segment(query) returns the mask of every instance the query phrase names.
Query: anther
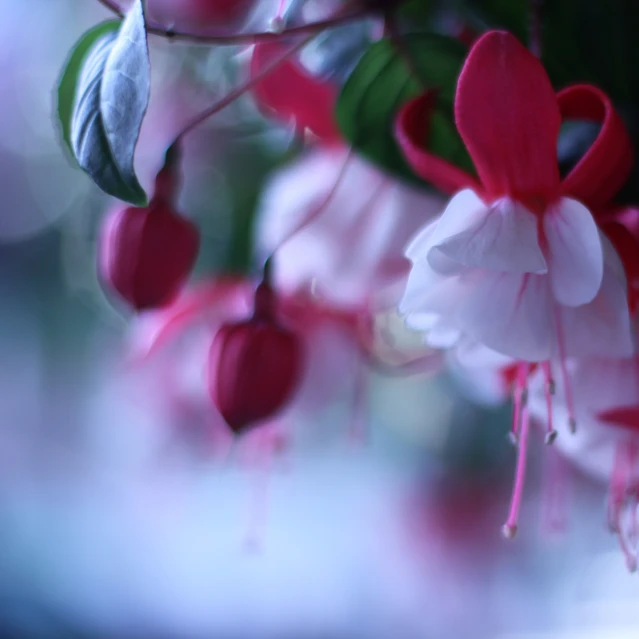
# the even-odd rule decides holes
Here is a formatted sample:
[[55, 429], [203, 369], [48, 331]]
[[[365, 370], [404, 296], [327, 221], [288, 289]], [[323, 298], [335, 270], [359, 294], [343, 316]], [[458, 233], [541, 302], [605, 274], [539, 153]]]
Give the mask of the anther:
[[514, 447], [518, 446], [519, 441], [518, 437], [516, 433], [512, 431], [510, 431], [508, 435], [508, 438], [510, 442]]
[[551, 430], [546, 434], [545, 439], [545, 444], [548, 445], [552, 445], [555, 441], [557, 437], [558, 434], [556, 430]]
[[556, 384], [554, 379], [550, 379], [548, 382], [548, 391], [550, 395], [555, 395], [556, 391]]
[[577, 429], [577, 423], [574, 417], [570, 417], [568, 423], [569, 429], [572, 434], [575, 434]]
[[286, 24], [284, 18], [280, 16], [276, 16], [270, 20], [269, 27], [269, 31], [275, 34], [281, 34], [285, 30]]
[[516, 536], [517, 530], [517, 525], [506, 524], [502, 526], [501, 532], [503, 537], [508, 540], [512, 540]]

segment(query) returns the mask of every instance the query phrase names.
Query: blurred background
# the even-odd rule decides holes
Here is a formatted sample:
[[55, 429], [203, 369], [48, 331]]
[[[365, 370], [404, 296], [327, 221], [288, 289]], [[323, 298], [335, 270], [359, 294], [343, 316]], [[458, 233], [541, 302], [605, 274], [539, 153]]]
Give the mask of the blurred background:
[[[150, 380], [157, 372], [152, 365], [142, 372], [123, 370], [122, 355], [131, 318], [109, 302], [102, 291], [95, 271], [95, 241], [101, 215], [113, 205], [71, 162], [59, 142], [54, 113], [54, 87], [69, 51], [84, 31], [109, 15], [93, 0], [0, 0], [0, 446], [0, 637], [321, 638], [615, 638], [639, 636], [639, 580], [628, 575], [612, 537], [604, 530], [604, 488], [575, 473], [553, 454], [534, 446], [520, 533], [512, 543], [502, 541], [499, 531], [507, 512], [515, 454], [507, 439], [510, 407], [474, 404], [457, 379], [419, 375], [403, 378], [370, 373], [365, 413], [367, 437], [357, 445], [347, 438], [350, 406], [339, 397], [316, 425], [311, 415], [298, 415], [296, 428], [316, 433], [264, 463], [235, 463], [208, 450], [206, 438], [191, 422], [202, 418], [170, 408]], [[188, 141], [182, 207], [199, 222], [205, 236], [197, 275], [247, 266], [251, 259], [249, 226], [265, 177], [295, 152], [291, 133], [262, 123], [250, 101], [242, 101], [223, 113]], [[149, 187], [167, 144], [183, 122], [236, 81], [235, 49], [202, 49], [170, 43], [152, 39], [153, 95], [137, 158], [142, 183]], [[570, 489], [553, 490], [553, 479], [561, 475]], [[551, 511], [539, 501], [551, 487]], [[264, 16], [256, 15], [250, 27], [264, 26]]]

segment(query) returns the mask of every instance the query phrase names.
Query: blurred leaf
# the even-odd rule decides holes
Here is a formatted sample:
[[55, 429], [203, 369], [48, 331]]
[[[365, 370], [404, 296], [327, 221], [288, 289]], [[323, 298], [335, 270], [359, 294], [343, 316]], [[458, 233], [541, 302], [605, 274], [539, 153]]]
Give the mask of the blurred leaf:
[[348, 79], [338, 99], [336, 116], [342, 132], [355, 149], [383, 168], [407, 180], [423, 183], [412, 172], [405, 161], [393, 135], [394, 122], [399, 109], [407, 102], [427, 89], [438, 89], [438, 105], [431, 122], [428, 147], [432, 152], [462, 168], [472, 170], [472, 163], [456, 130], [453, 117], [453, 104], [457, 78], [466, 54], [466, 48], [457, 40], [437, 34], [411, 34], [403, 37], [398, 47], [389, 40], [381, 40], [371, 46]]
[[148, 105], [150, 90], [150, 69], [142, 0], [135, 0], [118, 33], [107, 33], [97, 40], [85, 59], [77, 85], [76, 100], [71, 121], [71, 141], [74, 154], [80, 165], [103, 191], [120, 199], [139, 205], [146, 205], [146, 195], [139, 183], [134, 170], [134, 153], [143, 119]]
[[85, 59], [93, 47], [102, 37], [113, 33], [118, 30], [121, 24], [121, 20], [112, 20], [100, 24], [90, 30], [77, 42], [66, 63], [57, 87], [57, 113], [61, 130], [62, 139], [68, 148], [70, 153], [75, 158], [71, 142], [71, 122], [75, 100], [77, 85]]

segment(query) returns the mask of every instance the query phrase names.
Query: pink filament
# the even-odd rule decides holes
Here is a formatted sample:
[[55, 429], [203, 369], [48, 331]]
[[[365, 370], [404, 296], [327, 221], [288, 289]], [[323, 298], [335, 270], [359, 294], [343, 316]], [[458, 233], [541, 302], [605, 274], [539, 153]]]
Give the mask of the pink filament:
[[519, 435], [519, 428], [522, 410], [522, 406], [525, 402], [526, 387], [526, 383], [529, 365], [526, 363], [520, 363], [517, 367], [517, 374], [514, 392], [514, 399], [513, 420], [510, 437], [513, 443], [517, 443]]
[[544, 391], [546, 400], [547, 414], [547, 431], [546, 442], [551, 444], [556, 436], [556, 432], [553, 427], [552, 400], [553, 389], [554, 383], [552, 377], [550, 362], [546, 361], [541, 364], [542, 369], [544, 376], [545, 387]]
[[509, 514], [506, 523], [503, 528], [504, 536], [511, 538], [514, 536], [517, 530], [517, 524], [525, 480], [528, 436], [529, 432], [529, 414], [527, 405], [523, 405], [521, 413], [521, 432], [518, 450], [517, 463], [515, 479]]

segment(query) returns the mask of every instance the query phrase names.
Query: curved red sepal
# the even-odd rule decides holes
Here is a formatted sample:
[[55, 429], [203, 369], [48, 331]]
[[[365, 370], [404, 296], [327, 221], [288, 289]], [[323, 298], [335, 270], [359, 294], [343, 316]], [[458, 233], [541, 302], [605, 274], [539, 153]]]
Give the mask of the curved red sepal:
[[[298, 130], [309, 129], [318, 137], [328, 143], [341, 142], [341, 136], [334, 119], [334, 109], [338, 92], [337, 87], [314, 77], [293, 59], [288, 59], [255, 85], [253, 93], [261, 109], [281, 121], [286, 122], [294, 121]], [[275, 41], [255, 44], [250, 65], [251, 78], [257, 76], [272, 61], [286, 53], [286, 48]]]
[[556, 147], [561, 121], [556, 96], [545, 70], [539, 61], [511, 34], [501, 31], [490, 31], [481, 37], [472, 48], [459, 77], [455, 103], [455, 115], [458, 130], [473, 160], [479, 176], [491, 198], [506, 195], [526, 198], [531, 196], [551, 199], [557, 195], [560, 181]]
[[426, 150], [425, 145], [427, 141], [431, 114], [435, 106], [436, 92], [431, 89], [407, 103], [400, 111], [395, 122], [395, 136], [406, 160], [416, 174], [446, 194], [452, 194], [464, 188], [471, 188], [477, 192], [483, 191], [475, 178], [461, 169]]
[[595, 86], [584, 84], [569, 87], [558, 93], [557, 98], [563, 119], [583, 119], [601, 123], [601, 129], [595, 141], [577, 164], [563, 181], [562, 190], [592, 208], [598, 208], [609, 202], [627, 180], [633, 165], [634, 155], [632, 144], [624, 123], [615, 110], [608, 96]]

